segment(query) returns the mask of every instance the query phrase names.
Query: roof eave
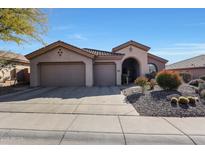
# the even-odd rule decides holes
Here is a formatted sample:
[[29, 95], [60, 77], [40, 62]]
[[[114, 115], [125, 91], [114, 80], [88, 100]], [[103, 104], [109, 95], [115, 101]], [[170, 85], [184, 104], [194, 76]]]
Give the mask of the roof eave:
[[62, 41], [58, 41], [56, 42], [55, 42], [44, 47], [30, 53], [24, 56], [26, 57], [26, 58], [30, 60], [45, 53], [50, 50], [58, 47], [63, 47], [67, 49], [69, 49], [73, 51], [75, 51], [80, 54], [90, 58], [92, 59], [96, 56], [92, 54], [87, 52], [86, 51], [82, 49], [66, 43]]
[[113, 48], [112, 51], [113, 52], [115, 52], [124, 48], [125, 48], [130, 45], [134, 46], [143, 50], [147, 52], [147, 50], [148, 52], [151, 48], [147, 46], [137, 42], [130, 40], [132, 41], [129, 41], [118, 46]]
[[[9, 61], [18, 63], [22, 63], [29, 64], [31, 62], [24, 60], [16, 59], [12, 58], [2, 57], [2, 59]], [[0, 58], [1, 58], [1, 57], [0, 56]]]
[[162, 62], [166, 64], [166, 63], [169, 61], [165, 59], [152, 54], [148, 53], [148, 57], [149, 55], [150, 57]]

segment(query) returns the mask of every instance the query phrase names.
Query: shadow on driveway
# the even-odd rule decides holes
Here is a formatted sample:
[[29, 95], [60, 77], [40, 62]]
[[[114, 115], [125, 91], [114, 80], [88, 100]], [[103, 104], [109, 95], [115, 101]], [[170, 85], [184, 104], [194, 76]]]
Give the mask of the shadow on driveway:
[[0, 95], [0, 102], [4, 102], [21, 101], [25, 101], [30, 99], [45, 98], [54, 98], [69, 99], [74, 98], [79, 99], [85, 97], [103, 96], [110, 95], [121, 95], [120, 88], [116, 86], [111, 86], [109, 87], [40, 87], [40, 88], [29, 91], [26, 91], [20, 94], [16, 94], [14, 93], [10, 95], [7, 96], [9, 97], [3, 97], [3, 99]]

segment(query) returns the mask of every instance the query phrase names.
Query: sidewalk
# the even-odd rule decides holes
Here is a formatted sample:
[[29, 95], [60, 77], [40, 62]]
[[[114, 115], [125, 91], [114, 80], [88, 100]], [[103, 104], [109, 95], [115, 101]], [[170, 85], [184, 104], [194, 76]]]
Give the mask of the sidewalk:
[[0, 144], [205, 144], [205, 118], [171, 118], [131, 116], [132, 115], [122, 116], [101, 115], [63, 114], [53, 114], [31, 113], [0, 113]]

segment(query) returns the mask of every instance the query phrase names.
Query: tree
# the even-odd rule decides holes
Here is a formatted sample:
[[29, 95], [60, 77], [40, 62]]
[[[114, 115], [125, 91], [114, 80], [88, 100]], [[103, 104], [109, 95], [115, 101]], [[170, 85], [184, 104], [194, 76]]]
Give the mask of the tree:
[[1, 8], [0, 11], [0, 40], [5, 41], [10, 41], [19, 44], [26, 42], [28, 42], [28, 39], [31, 39], [36, 40], [44, 44], [44, 42], [41, 37], [47, 32], [47, 25], [46, 27], [47, 20], [47, 16], [40, 9], [26, 8]]

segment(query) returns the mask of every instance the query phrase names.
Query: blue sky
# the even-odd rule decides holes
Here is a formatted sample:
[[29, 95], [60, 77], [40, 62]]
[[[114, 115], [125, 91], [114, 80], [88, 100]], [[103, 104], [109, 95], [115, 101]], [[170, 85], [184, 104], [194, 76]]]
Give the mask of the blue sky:
[[[152, 53], [167, 59], [171, 63], [188, 58], [202, 54], [205, 54], [205, 9], [43, 9], [48, 15], [48, 33], [43, 37], [46, 43], [50, 43], [61, 40], [79, 47], [84, 47], [100, 49], [109, 51], [114, 47], [129, 40], [134, 40], [151, 47], [150, 53]], [[13, 43], [0, 42], [0, 50], [8, 50], [23, 54], [29, 53], [43, 46], [43, 45], [35, 41], [28, 44], [24, 44], [20, 46]]]

